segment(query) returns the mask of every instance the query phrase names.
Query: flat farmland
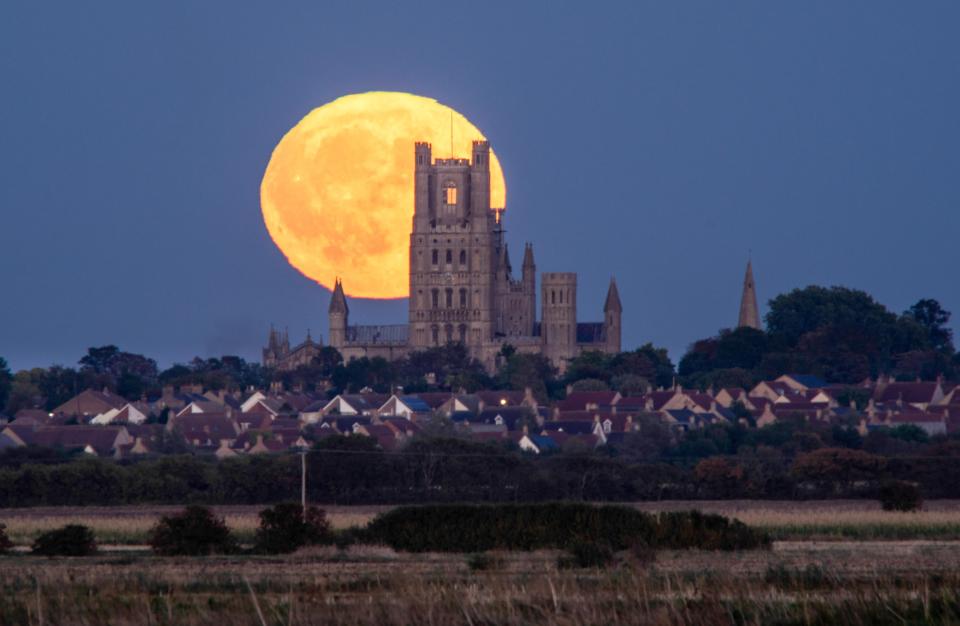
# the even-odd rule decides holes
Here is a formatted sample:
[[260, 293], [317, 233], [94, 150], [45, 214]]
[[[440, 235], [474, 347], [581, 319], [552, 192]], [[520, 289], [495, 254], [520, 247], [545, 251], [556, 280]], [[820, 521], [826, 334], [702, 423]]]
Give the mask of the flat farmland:
[[[886, 512], [876, 502], [859, 500], [793, 501], [735, 501], [678, 501], [633, 503], [636, 508], [650, 512], [696, 509], [738, 519], [751, 526], [764, 529], [775, 540], [960, 540], [960, 500], [939, 500], [926, 503], [923, 511], [912, 513]], [[16, 544], [27, 545], [40, 533], [70, 523], [85, 524], [93, 529], [99, 542], [105, 544], [143, 544], [149, 530], [161, 516], [181, 511], [180, 506], [125, 506], [121, 507], [87, 507], [69, 508], [49, 507], [14, 509], [0, 509], [0, 523], [7, 524], [7, 532]], [[257, 514], [263, 506], [218, 506], [213, 508], [243, 542], [251, 541], [258, 524]], [[378, 513], [392, 507], [388, 506], [328, 506], [322, 506], [335, 529], [364, 525]]]
[[555, 551], [496, 554], [498, 564], [491, 570], [473, 571], [468, 554], [399, 554], [383, 547], [310, 548], [282, 557], [155, 557], [148, 554], [104, 554], [98, 557], [45, 559], [23, 555], [0, 557], [0, 623], [5, 624], [320, 624], [722, 624], [851, 624], [960, 623], [960, 607], [955, 589], [960, 588], [960, 542], [838, 541], [777, 542], [772, 550], [734, 552], [660, 551], [653, 562], [621, 554], [610, 569], [560, 570]]

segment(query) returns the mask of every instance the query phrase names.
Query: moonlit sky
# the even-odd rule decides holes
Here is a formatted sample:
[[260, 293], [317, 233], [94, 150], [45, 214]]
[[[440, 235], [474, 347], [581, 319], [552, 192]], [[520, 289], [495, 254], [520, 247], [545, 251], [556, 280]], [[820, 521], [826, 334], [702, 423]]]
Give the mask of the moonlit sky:
[[[433, 97], [459, 110], [486, 133], [503, 162], [508, 188], [507, 229], [516, 267], [525, 241], [534, 241], [538, 271], [578, 271], [580, 320], [599, 319], [610, 274], [616, 275], [624, 307], [624, 348], [650, 341], [669, 348], [675, 361], [691, 341], [735, 324], [745, 263], [751, 251], [761, 302], [796, 286], [838, 284], [864, 289], [898, 313], [923, 296], [937, 298], [960, 319], [960, 3], [952, 1], [672, 2], [521, 2], [427, 3], [175, 1], [46, 2], [7, 0], [0, 5], [0, 350], [14, 369], [76, 362], [89, 346], [109, 343], [156, 358], [162, 366], [200, 356], [238, 355], [257, 360], [271, 322], [288, 328], [295, 343], [310, 330], [326, 336], [328, 293], [289, 266], [266, 232], [259, 209], [259, 184], [270, 153], [283, 134], [311, 109], [347, 93], [390, 89]], [[351, 301], [352, 323], [405, 322], [406, 301]]]

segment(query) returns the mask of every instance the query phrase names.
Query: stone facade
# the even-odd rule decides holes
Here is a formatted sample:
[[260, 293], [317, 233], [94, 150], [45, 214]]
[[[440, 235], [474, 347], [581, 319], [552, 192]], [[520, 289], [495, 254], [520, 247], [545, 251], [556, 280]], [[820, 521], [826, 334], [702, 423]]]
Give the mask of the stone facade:
[[[472, 159], [433, 159], [431, 144], [417, 142], [414, 147], [414, 214], [410, 239], [409, 310], [407, 324], [379, 326], [349, 325], [349, 309], [340, 280], [336, 282], [329, 308], [329, 345], [340, 351], [345, 360], [366, 356], [396, 359], [410, 352], [459, 341], [491, 371], [497, 367], [497, 357], [505, 343], [522, 353], [542, 353], [563, 371], [567, 360], [588, 349], [614, 353], [620, 351], [622, 307], [615, 282], [611, 278], [601, 323], [578, 323], [576, 301], [577, 276], [573, 273], [544, 273], [540, 291], [542, 322], [536, 321], [536, 268], [532, 244], [526, 244], [519, 278], [514, 278], [502, 222], [504, 208], [490, 206], [490, 146], [485, 140], [472, 143]], [[269, 348], [264, 351], [265, 365]]]
[[291, 348], [287, 331], [278, 331], [271, 327], [268, 339], [268, 344], [263, 350], [262, 362], [265, 367], [286, 370], [293, 370], [303, 365], [309, 365], [319, 353], [322, 346], [322, 340], [314, 341], [309, 332], [305, 341], [295, 347]]
[[490, 149], [487, 141], [474, 141], [471, 159], [433, 159], [430, 143], [416, 143], [414, 149], [415, 203], [410, 245], [409, 319], [404, 331], [401, 327], [350, 327], [347, 322], [348, 310], [340, 282], [335, 288], [330, 310], [330, 344], [342, 352], [345, 358], [378, 355], [393, 359], [410, 350], [421, 350], [451, 342], [461, 342], [492, 371], [503, 344], [509, 343], [522, 352], [546, 354], [557, 367], [584, 350], [619, 351], [622, 310], [615, 284], [612, 280], [605, 308], [605, 321], [598, 324], [577, 324], [575, 273], [544, 273], [541, 292], [543, 323], [536, 321], [536, 272], [532, 244], [525, 245], [520, 277], [514, 278], [502, 224], [503, 208], [490, 206]]

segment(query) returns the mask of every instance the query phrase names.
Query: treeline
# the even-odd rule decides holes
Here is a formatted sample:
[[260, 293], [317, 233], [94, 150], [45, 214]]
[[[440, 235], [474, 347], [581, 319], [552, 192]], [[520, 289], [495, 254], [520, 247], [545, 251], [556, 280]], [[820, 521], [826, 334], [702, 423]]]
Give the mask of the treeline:
[[[391, 504], [437, 502], [530, 502], [555, 500], [608, 501], [751, 498], [768, 499], [875, 497], [884, 480], [895, 479], [918, 483], [924, 498], [960, 498], [960, 440], [944, 439], [923, 442], [902, 440], [890, 433], [877, 433], [859, 442], [846, 431], [824, 442], [816, 433], [759, 428], [759, 440], [732, 429], [713, 429], [658, 455], [640, 435], [631, 435], [620, 444], [597, 451], [572, 449], [538, 457], [501, 444], [483, 444], [457, 439], [417, 439], [398, 452], [382, 452], [363, 437], [334, 437], [324, 440], [307, 454], [307, 486], [310, 502], [326, 504]], [[0, 507], [142, 504], [264, 504], [300, 499], [300, 455], [250, 456], [220, 461], [207, 457], [182, 455], [121, 462], [99, 459], [64, 460], [50, 457], [33, 458], [21, 452], [16, 460], [0, 454]], [[779, 449], [768, 444], [786, 435]]]
[[960, 355], [955, 350], [951, 331], [948, 327], [951, 315], [936, 300], [922, 299], [900, 315], [893, 313], [865, 292], [848, 288], [811, 286], [780, 295], [770, 301], [765, 330], [746, 328], [722, 331], [716, 336], [696, 341], [679, 362], [678, 373], [684, 386], [701, 388], [740, 387], [749, 388], [761, 380], [768, 380], [789, 372], [810, 373], [834, 383], [854, 383], [883, 374], [902, 380], [932, 380], [939, 376], [954, 380], [960, 372]]

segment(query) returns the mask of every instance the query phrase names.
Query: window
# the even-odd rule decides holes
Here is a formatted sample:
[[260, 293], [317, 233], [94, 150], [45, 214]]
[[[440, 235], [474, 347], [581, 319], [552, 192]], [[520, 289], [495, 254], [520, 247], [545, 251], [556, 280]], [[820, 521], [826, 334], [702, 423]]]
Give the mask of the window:
[[448, 249], [447, 251], [446, 249], [446, 264], [452, 264], [452, 251]]
[[461, 324], [458, 328], [459, 341], [464, 344], [466, 343], [466, 337], [467, 331], [466, 326]]
[[446, 308], [453, 308], [453, 290], [449, 288], [445, 290], [446, 302]]
[[453, 342], [453, 329], [452, 325], [446, 325], [445, 328], [445, 334], [447, 343], [449, 343]]
[[437, 326], [433, 326], [431, 329], [432, 333], [432, 341], [433, 345], [438, 345], [439, 343], [439, 330]]
[[433, 250], [432, 253], [432, 264], [434, 265], [438, 264], [438, 250]]
[[439, 307], [439, 293], [438, 289], [432, 289], [432, 307], [435, 309]]
[[465, 250], [461, 250], [459, 255], [460, 261], [459, 261], [461, 266], [465, 266], [467, 262], [467, 255]]
[[554, 290], [551, 290], [551, 304], [556, 304], [556, 294]]
[[420, 165], [424, 164], [423, 163], [423, 155], [418, 155], [417, 159], [417, 163]]
[[459, 304], [460, 308], [467, 308], [467, 289], [460, 289], [459, 294]]
[[457, 190], [456, 186], [452, 183], [447, 183], [444, 189], [444, 203], [449, 206], [457, 204]]

